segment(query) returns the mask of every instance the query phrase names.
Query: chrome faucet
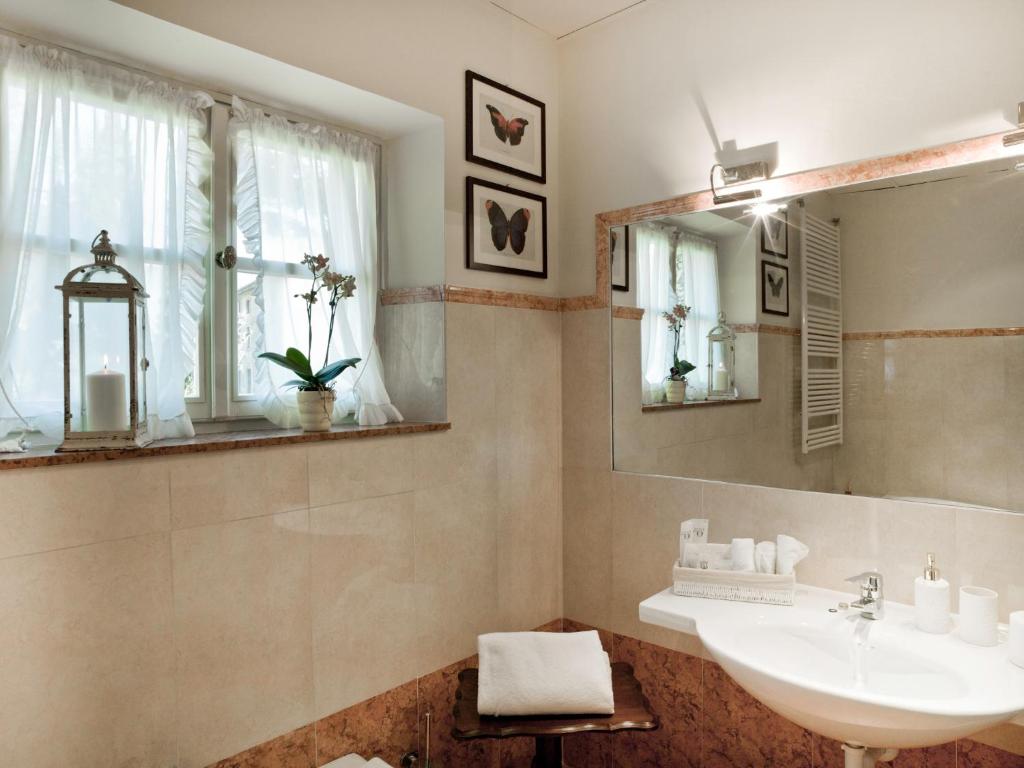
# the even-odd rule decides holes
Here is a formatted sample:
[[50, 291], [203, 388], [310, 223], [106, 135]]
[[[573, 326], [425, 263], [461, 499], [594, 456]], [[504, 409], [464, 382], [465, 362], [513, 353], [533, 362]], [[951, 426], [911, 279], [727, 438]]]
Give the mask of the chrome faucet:
[[860, 599], [851, 603], [849, 607], [860, 611], [860, 617], [871, 620], [883, 619], [884, 610], [883, 577], [876, 571], [868, 571], [851, 577], [845, 581], [860, 584]]

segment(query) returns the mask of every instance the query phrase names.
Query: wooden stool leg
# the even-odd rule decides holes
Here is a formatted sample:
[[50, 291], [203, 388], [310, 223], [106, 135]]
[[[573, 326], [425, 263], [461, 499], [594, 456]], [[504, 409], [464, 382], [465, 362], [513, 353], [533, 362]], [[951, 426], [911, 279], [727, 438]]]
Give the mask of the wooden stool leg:
[[561, 736], [536, 736], [535, 741], [536, 745], [534, 758], [531, 764], [532, 768], [562, 768], [562, 745]]

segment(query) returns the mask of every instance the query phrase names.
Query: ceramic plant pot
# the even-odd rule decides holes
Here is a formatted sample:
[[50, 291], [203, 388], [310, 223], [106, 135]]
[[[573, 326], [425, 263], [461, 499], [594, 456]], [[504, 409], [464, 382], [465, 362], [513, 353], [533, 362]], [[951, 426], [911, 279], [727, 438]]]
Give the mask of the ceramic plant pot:
[[685, 400], [686, 384], [686, 379], [679, 380], [671, 379], [667, 379], [665, 383], [666, 401], [669, 403], [683, 403]]
[[331, 418], [334, 408], [336, 396], [334, 390], [314, 390], [312, 391], [298, 391], [297, 396], [298, 411], [300, 427], [307, 432], [317, 432], [328, 431], [331, 426]]

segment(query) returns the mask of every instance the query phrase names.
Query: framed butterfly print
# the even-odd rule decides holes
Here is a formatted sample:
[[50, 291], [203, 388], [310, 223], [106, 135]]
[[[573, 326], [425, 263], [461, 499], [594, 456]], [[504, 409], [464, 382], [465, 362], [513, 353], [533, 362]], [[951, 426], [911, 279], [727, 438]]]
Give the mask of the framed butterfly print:
[[466, 160], [542, 183], [546, 183], [546, 123], [544, 103], [476, 73], [466, 70]]
[[546, 197], [467, 176], [466, 186], [466, 266], [470, 269], [507, 273], [546, 279], [548, 275]]
[[761, 221], [761, 251], [766, 254], [781, 258], [788, 259], [788, 213], [783, 209], [763, 217]]
[[790, 313], [789, 304], [789, 288], [788, 267], [766, 261], [761, 261], [762, 279], [762, 312], [788, 317]]
[[613, 290], [629, 292], [629, 282], [630, 273], [629, 268], [629, 260], [630, 256], [629, 249], [629, 225], [610, 227], [609, 232], [610, 241], [609, 246], [609, 251], [611, 263], [611, 282]]

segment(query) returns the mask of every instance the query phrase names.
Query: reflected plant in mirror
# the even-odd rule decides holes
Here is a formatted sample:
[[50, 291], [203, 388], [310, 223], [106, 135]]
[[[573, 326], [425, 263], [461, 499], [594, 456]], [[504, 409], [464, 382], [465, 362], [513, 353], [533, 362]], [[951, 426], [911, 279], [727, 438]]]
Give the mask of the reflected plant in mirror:
[[681, 303], [675, 305], [671, 311], [663, 313], [663, 318], [667, 321], [668, 327], [673, 339], [673, 361], [666, 383], [665, 393], [667, 402], [672, 403], [681, 403], [685, 401], [686, 389], [686, 375], [697, 369], [695, 365], [686, 360], [679, 360], [680, 337], [691, 308]]

